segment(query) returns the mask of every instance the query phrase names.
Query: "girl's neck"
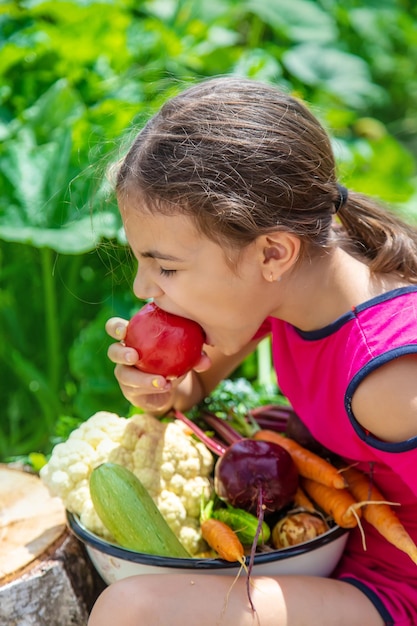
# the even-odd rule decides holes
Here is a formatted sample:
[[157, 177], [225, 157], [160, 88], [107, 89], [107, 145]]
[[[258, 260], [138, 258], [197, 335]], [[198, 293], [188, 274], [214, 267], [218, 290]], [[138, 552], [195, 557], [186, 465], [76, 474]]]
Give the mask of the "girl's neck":
[[316, 330], [322, 328], [361, 303], [397, 287], [406, 284], [396, 277], [390, 275], [384, 276], [376, 276], [372, 275], [367, 265], [339, 248], [335, 248], [320, 259], [315, 259], [312, 264], [308, 259], [285, 279], [281, 287], [286, 290], [283, 295], [277, 316], [285, 320], [304, 331]]

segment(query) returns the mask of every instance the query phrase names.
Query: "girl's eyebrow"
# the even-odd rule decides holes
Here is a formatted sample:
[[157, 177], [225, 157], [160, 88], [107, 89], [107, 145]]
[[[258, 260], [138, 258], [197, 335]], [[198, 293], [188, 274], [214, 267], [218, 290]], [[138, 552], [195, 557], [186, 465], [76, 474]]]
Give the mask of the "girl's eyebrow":
[[161, 253], [156, 250], [150, 250], [139, 254], [141, 258], [150, 258], [168, 261], [172, 261], [176, 262], [181, 261], [181, 259], [172, 255], [169, 255]]

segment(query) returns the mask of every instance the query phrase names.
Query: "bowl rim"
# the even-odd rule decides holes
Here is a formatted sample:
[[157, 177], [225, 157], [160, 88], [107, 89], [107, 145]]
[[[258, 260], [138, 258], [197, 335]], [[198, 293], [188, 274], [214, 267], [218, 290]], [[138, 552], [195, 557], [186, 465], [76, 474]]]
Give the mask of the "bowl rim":
[[[76, 537], [88, 546], [110, 556], [136, 563], [154, 566], [179, 569], [225, 569], [238, 567], [235, 562], [229, 562], [219, 558], [195, 558], [165, 557], [134, 551], [109, 542], [90, 531], [83, 525], [76, 514], [66, 511], [67, 523], [70, 530]], [[335, 525], [323, 534], [309, 541], [293, 546], [256, 554], [254, 558], [254, 565], [279, 561], [306, 554], [330, 543], [349, 532], [349, 530]]]

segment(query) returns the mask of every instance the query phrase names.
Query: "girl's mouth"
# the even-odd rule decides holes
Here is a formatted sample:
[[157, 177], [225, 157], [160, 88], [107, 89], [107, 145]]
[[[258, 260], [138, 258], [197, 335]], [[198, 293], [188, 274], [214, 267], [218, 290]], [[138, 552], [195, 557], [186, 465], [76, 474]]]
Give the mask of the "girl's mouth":
[[205, 345], [209, 346], [210, 347], [214, 347], [214, 344], [210, 339], [206, 333], [205, 335], [205, 342], [204, 340]]

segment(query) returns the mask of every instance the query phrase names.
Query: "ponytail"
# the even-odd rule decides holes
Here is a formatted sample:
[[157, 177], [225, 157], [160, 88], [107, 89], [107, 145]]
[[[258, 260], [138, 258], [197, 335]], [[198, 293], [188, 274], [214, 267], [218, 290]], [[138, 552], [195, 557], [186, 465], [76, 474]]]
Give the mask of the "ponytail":
[[417, 229], [405, 222], [399, 217], [366, 196], [355, 192], [349, 191], [348, 197], [337, 216], [345, 230], [347, 237], [347, 245], [352, 253], [367, 260], [372, 273], [396, 273], [407, 281], [413, 283], [417, 283]]

